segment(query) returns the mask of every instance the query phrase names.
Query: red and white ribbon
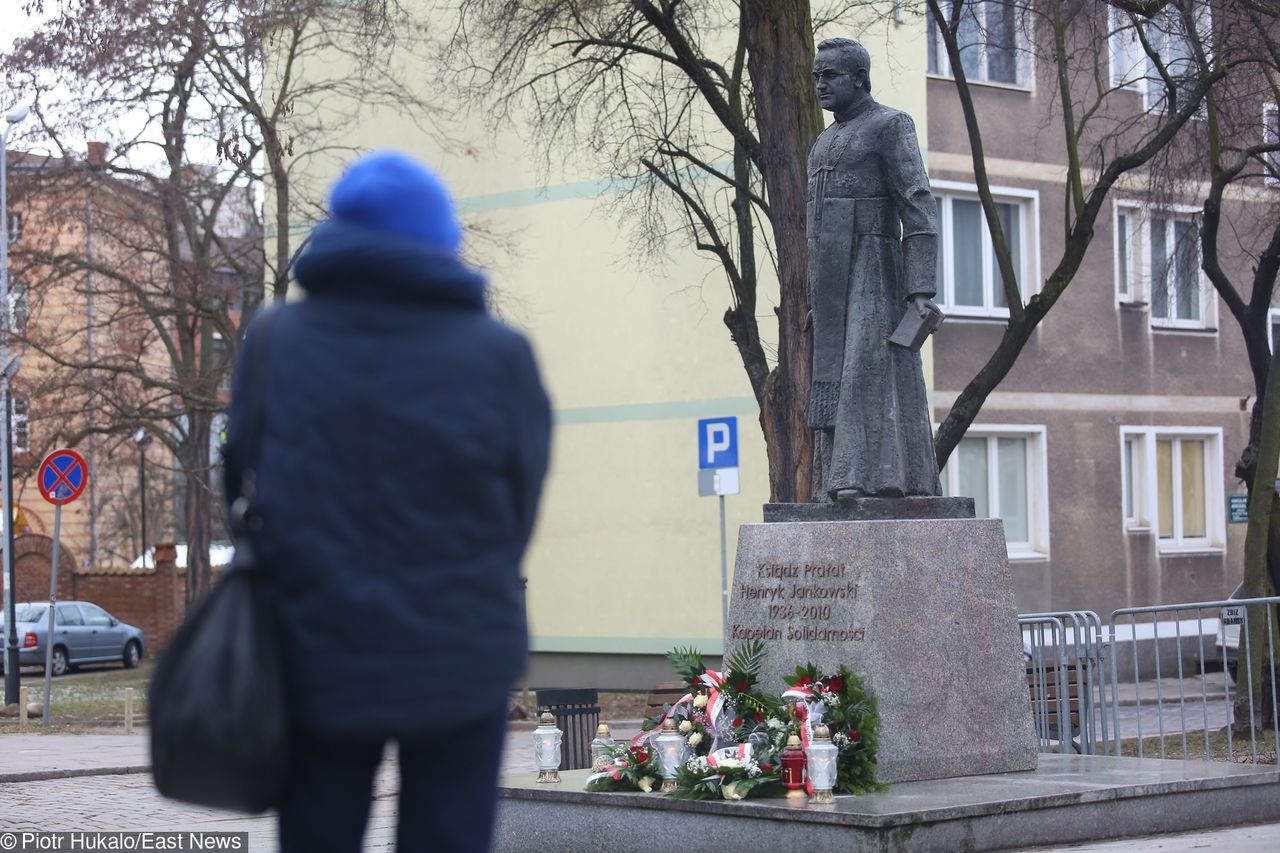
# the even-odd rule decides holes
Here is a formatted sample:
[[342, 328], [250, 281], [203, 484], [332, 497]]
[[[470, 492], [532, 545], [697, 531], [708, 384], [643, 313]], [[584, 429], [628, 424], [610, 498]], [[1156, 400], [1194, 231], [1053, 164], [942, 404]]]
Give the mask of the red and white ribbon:
[[660, 716], [653, 728], [647, 731], [643, 731], [639, 733], [631, 739], [631, 746], [637, 746], [644, 740], [653, 738], [660, 734], [662, 725], [679, 707], [687, 702], [691, 702], [693, 698], [692, 694], [686, 693], [676, 702], [671, 705], [668, 711], [664, 711]]
[[725, 700], [720, 690], [725, 681], [725, 673], [707, 669], [703, 675], [698, 680], [709, 688], [707, 711], [708, 721], [713, 729], [723, 711]]

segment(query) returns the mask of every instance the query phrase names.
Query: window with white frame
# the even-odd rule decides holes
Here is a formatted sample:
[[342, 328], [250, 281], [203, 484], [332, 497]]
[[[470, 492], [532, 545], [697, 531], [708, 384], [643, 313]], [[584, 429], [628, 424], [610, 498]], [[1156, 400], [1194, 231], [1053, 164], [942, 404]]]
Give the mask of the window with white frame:
[[1155, 531], [1159, 549], [1165, 551], [1219, 549], [1224, 546], [1225, 536], [1222, 517], [1225, 498], [1221, 456], [1222, 432], [1216, 429], [1169, 427], [1121, 427], [1124, 524], [1128, 531]]
[[1032, 559], [1048, 556], [1048, 495], [1044, 427], [1023, 425], [1005, 426], [985, 425], [971, 428], [961, 440], [940, 474], [943, 494], [972, 497], [975, 503], [975, 514], [981, 518], [998, 518], [1002, 520], [1010, 557]]
[[[1263, 111], [1263, 143], [1267, 145], [1275, 145], [1280, 142], [1280, 107], [1276, 104], [1265, 104]], [[1280, 186], [1280, 151], [1271, 151], [1265, 153], [1263, 158], [1266, 169], [1265, 181], [1270, 186]]]
[[1207, 53], [1211, 42], [1211, 10], [1209, 4], [1200, 0], [1174, 0], [1147, 19], [1136, 19], [1113, 7], [1109, 11], [1110, 78], [1113, 86], [1142, 92], [1146, 109], [1163, 109], [1168, 95], [1168, 87], [1150, 53], [1155, 54], [1175, 85], [1175, 95], [1185, 92], [1197, 83], [1200, 65], [1196, 55], [1197, 48]]
[[1114, 219], [1115, 225], [1114, 239], [1116, 262], [1115, 274], [1117, 298], [1120, 303], [1135, 305], [1145, 304], [1145, 286], [1141, 279], [1142, 272], [1139, 258], [1135, 255], [1134, 246], [1142, 239], [1139, 227], [1141, 220], [1139, 211], [1131, 207], [1117, 206]]
[[25, 397], [13, 396], [11, 400], [11, 419], [12, 453], [26, 453], [30, 451], [30, 442], [29, 425], [30, 421], [29, 402]]
[[[963, 6], [957, 32], [957, 42], [965, 78], [971, 82], [992, 83], [1029, 88], [1031, 75], [1028, 61], [1026, 13], [1024, 4], [998, 0], [969, 0]], [[932, 15], [926, 14], [928, 30], [928, 73], [952, 78], [952, 68], [941, 34]], [[943, 13], [950, 17], [952, 10], [951, 1], [942, 0]]]
[[1121, 204], [1115, 207], [1115, 271], [1117, 300], [1125, 304], [1150, 304], [1151, 324], [1156, 327], [1191, 329], [1211, 329], [1216, 325], [1216, 304], [1210, 287], [1201, 269], [1199, 222], [1193, 210], [1154, 209]]
[[10, 243], [17, 242], [21, 238], [23, 226], [23, 219], [21, 213], [14, 212], [9, 214], [7, 229], [7, 238]]
[[[935, 180], [933, 187], [944, 191], [936, 196], [939, 212], [939, 233], [936, 289], [938, 302], [955, 316], [1008, 317], [1008, 306], [1004, 283], [995, 254], [991, 234], [978, 196], [972, 187]], [[1037, 254], [1036, 193], [1005, 189], [995, 198], [997, 211], [1010, 253], [1020, 292], [1024, 302], [1037, 276]]]

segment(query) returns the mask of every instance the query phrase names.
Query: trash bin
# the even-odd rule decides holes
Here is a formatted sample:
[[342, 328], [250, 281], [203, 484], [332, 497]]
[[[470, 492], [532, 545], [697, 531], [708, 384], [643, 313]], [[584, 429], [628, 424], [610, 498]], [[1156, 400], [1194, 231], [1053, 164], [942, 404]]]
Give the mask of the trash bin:
[[590, 745], [599, 724], [600, 711], [597, 689], [540, 689], [535, 692], [538, 708], [548, 710], [555, 718], [557, 727], [564, 732], [560, 770], [584, 769], [591, 766]]

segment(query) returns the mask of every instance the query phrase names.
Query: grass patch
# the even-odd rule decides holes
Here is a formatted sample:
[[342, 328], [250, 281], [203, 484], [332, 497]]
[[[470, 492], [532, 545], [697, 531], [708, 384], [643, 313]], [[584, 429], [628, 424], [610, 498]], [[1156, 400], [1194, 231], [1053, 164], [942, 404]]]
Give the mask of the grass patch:
[[[125, 690], [131, 687], [134, 692], [133, 707], [135, 724], [145, 724], [147, 687], [154, 669], [153, 661], [144, 660], [137, 669], [90, 669], [53, 679], [51, 685], [50, 724], [59, 731], [91, 730], [123, 725], [125, 717]], [[22, 686], [28, 687], [29, 703], [42, 704], [44, 695], [44, 676], [33, 670], [23, 671]], [[0, 732], [16, 732], [18, 727], [16, 718], [0, 718]], [[28, 732], [41, 727], [38, 714], [29, 720]]]
[[[1208, 748], [1206, 752], [1206, 736], [1203, 730], [1186, 733], [1186, 750], [1184, 755], [1182, 734], [1167, 735], [1163, 738], [1164, 748], [1164, 757], [1177, 760], [1205, 760], [1225, 762], [1252, 763], [1252, 748], [1248, 737], [1230, 733], [1227, 727], [1208, 732]], [[1277, 764], [1277, 736], [1275, 731], [1257, 732], [1257, 756], [1259, 764]], [[1141, 742], [1143, 758], [1161, 758], [1161, 736], [1144, 737]], [[1135, 738], [1121, 740], [1120, 751], [1121, 756], [1137, 757], [1139, 753], [1139, 740]]]

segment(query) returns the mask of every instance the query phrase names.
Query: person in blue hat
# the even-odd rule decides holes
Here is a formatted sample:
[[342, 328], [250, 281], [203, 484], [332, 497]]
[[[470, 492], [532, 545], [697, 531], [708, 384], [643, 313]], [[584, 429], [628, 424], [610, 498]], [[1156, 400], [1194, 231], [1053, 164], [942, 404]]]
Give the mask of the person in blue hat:
[[[282, 851], [359, 851], [367, 822], [374, 776], [388, 741], [396, 741], [401, 776], [397, 850], [471, 853], [489, 848], [509, 692], [526, 664], [527, 640], [520, 562], [530, 539], [548, 460], [550, 409], [528, 341], [487, 313], [484, 279], [457, 258], [461, 232], [448, 192], [433, 172], [401, 153], [376, 153], [353, 163], [331, 189], [329, 219], [318, 226], [294, 270], [306, 298], [266, 312], [250, 324], [233, 381], [226, 459], [227, 495], [238, 496], [244, 459], [257, 459], [254, 506], [262, 524], [254, 543], [273, 575], [296, 739], [291, 775], [278, 812]], [[245, 397], [254, 365], [261, 365], [264, 408], [261, 430], [247, 422]]]

